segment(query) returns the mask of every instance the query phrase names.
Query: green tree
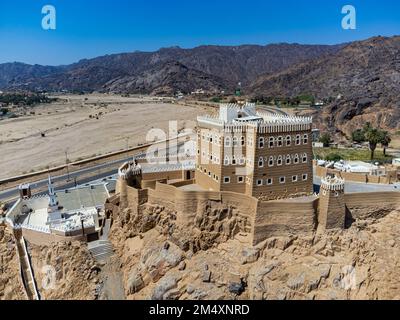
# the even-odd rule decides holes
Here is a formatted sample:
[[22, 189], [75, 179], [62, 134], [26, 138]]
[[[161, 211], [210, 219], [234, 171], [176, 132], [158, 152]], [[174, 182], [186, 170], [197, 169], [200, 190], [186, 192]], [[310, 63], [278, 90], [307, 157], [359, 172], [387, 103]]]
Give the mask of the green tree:
[[331, 141], [331, 137], [329, 133], [325, 132], [327, 133], [323, 133], [320, 137], [319, 142], [323, 143], [324, 148], [325, 147], [329, 147]]
[[392, 140], [388, 132], [386, 131], [382, 131], [381, 144], [383, 148], [383, 153], [385, 157], [386, 155], [386, 150], [389, 146]]
[[368, 143], [369, 143], [369, 147], [371, 152], [371, 160], [375, 159], [374, 158], [374, 155], [377, 145], [382, 142], [383, 138], [383, 133], [379, 129], [369, 127], [365, 132], [365, 138]]
[[365, 140], [365, 134], [364, 130], [360, 129], [358, 129], [352, 132], [352, 141], [359, 143], [364, 142]]
[[337, 153], [331, 153], [327, 155], [325, 160], [330, 161], [338, 162], [339, 161], [342, 159], [341, 155]]

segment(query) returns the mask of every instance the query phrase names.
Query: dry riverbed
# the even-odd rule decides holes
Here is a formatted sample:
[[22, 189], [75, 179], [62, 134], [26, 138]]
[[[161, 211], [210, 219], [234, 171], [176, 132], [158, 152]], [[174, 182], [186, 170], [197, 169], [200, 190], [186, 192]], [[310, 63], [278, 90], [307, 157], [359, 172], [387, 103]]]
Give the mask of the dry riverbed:
[[66, 160], [66, 151], [69, 161], [74, 161], [119, 150], [146, 142], [146, 135], [152, 128], [160, 128], [168, 134], [169, 121], [174, 120], [178, 121], [177, 129], [194, 128], [196, 116], [208, 112], [207, 106], [188, 106], [167, 102], [163, 102], [151, 97], [123, 97], [115, 95], [98, 95], [80, 95], [58, 96], [59, 102], [46, 105], [40, 105], [33, 108], [24, 116], [14, 119], [0, 121], [0, 179], [65, 164]]

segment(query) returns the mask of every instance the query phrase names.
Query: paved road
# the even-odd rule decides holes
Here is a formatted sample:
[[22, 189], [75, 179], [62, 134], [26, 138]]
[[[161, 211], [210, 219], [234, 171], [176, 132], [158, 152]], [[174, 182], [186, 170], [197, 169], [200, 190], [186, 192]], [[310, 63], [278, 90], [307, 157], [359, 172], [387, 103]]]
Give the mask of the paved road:
[[[70, 173], [57, 176], [52, 177], [52, 180], [58, 190], [65, 189], [73, 187], [77, 184], [81, 185], [86, 184], [95, 180], [100, 180], [111, 176], [117, 174], [118, 167], [125, 162], [131, 160], [132, 156], [126, 157], [116, 160], [75, 171]], [[0, 192], [0, 201], [7, 201], [19, 197], [19, 191], [17, 186]], [[34, 181], [30, 183], [32, 190], [47, 187], [48, 179], [42, 179], [44, 180]], [[145, 156], [146, 152], [141, 152], [135, 155], [136, 158], [140, 158]], [[178, 148], [184, 145], [184, 142], [178, 144]], [[34, 195], [39, 195], [46, 192], [38, 192]], [[81, 176], [86, 176], [85, 178], [81, 178]], [[164, 151], [165, 150], [160, 150], [160, 152]]]

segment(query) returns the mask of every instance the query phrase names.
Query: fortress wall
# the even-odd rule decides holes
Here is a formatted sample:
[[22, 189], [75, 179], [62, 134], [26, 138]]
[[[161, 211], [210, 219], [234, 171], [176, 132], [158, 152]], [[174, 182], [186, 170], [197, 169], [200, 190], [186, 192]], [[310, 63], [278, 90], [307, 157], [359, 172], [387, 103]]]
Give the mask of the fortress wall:
[[290, 234], [308, 233], [314, 231], [316, 226], [316, 213], [318, 205], [318, 198], [313, 197], [308, 200], [303, 199], [298, 201], [291, 199], [292, 200], [263, 201], [259, 201], [256, 215], [254, 220], [253, 245], [254, 245], [270, 237], [277, 236], [286, 236]]
[[183, 180], [185, 181], [180, 181], [169, 184], [176, 187], [178, 187], [176, 188], [180, 187], [193, 184], [194, 182], [194, 180]]
[[365, 183], [373, 183], [388, 184], [396, 180], [396, 174], [392, 172], [388, 172], [388, 176], [375, 176], [366, 174], [358, 173], [344, 172], [334, 169], [330, 169], [320, 166], [316, 166], [316, 175], [322, 177], [326, 176], [328, 172], [329, 173], [334, 174], [348, 181], [360, 182]]
[[[334, 173], [335, 174], [346, 181], [350, 181], [366, 183], [367, 181], [367, 174], [356, 173], [346, 172], [342, 172], [338, 170], [328, 169], [329, 174], [330, 173]], [[370, 176], [368, 177], [373, 177], [371, 176]]]
[[36, 245], [41, 246], [46, 246], [50, 244], [48, 243], [64, 242], [71, 241], [86, 241], [86, 236], [79, 235], [75, 236], [67, 236], [69, 237], [53, 234], [49, 234], [41, 232], [34, 231], [32, 230], [22, 229], [22, 233], [24, 238], [29, 242]]
[[142, 189], [151, 188], [151, 189], [155, 189], [156, 185], [157, 182], [166, 183], [167, 183], [167, 180], [165, 179], [160, 179], [158, 180], [142, 180], [141, 185]]
[[169, 171], [161, 172], [143, 173], [142, 175], [142, 179], [145, 180], [164, 180], [164, 179], [168, 180], [183, 179], [184, 177], [184, 172], [183, 170], [180, 170], [176, 171]]
[[[215, 209], [232, 208], [239, 215], [246, 218], [246, 229], [250, 229], [254, 218], [257, 205], [257, 199], [245, 195], [228, 192], [206, 191], [189, 191], [177, 189], [176, 186], [157, 183], [155, 190], [149, 190], [149, 203], [160, 205], [177, 212], [177, 223], [184, 225], [193, 226], [196, 215], [206, 213], [208, 207]], [[182, 184], [185, 182], [180, 182], [176, 184]]]
[[350, 209], [357, 207], [364, 207], [381, 206], [400, 205], [400, 193], [395, 191], [391, 192], [381, 192], [359, 193], [347, 193], [344, 195], [346, 206]]

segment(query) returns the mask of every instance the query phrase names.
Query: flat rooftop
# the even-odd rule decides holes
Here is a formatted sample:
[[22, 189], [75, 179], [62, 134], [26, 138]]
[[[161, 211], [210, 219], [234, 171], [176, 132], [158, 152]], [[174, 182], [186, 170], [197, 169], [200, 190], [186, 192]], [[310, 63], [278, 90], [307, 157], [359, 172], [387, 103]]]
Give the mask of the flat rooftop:
[[104, 205], [106, 200], [109, 196], [106, 188], [104, 184], [100, 184], [98, 185], [80, 187], [73, 189], [66, 190], [62, 191], [57, 191], [56, 193], [59, 203], [64, 209], [64, 211], [69, 211], [78, 210], [83, 207], [87, 208], [91, 207], [102, 206]]

